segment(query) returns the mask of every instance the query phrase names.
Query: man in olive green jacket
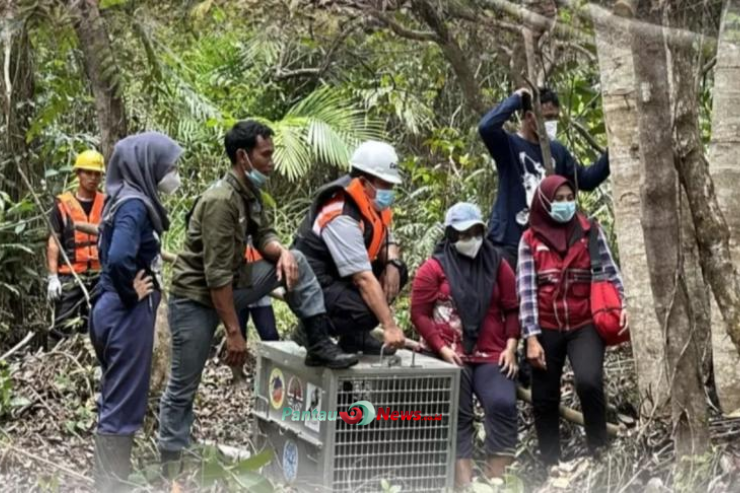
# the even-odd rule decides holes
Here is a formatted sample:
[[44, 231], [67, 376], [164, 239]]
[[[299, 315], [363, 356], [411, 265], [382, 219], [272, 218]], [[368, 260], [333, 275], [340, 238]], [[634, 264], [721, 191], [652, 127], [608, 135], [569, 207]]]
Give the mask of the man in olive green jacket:
[[[254, 121], [244, 121], [236, 124], [225, 136], [226, 151], [232, 163], [232, 169], [226, 176], [208, 189], [197, 201], [188, 217], [185, 246], [175, 262], [169, 307], [169, 323], [172, 336], [172, 369], [168, 385], [160, 405], [159, 445], [163, 462], [177, 460], [183, 448], [188, 447], [193, 416], [193, 402], [211, 346], [211, 342], [219, 322], [225, 326], [227, 355], [225, 361], [229, 366], [241, 368], [247, 356], [246, 342], [241, 334], [237, 313], [281, 285], [287, 289], [286, 301], [306, 329], [309, 340], [306, 364], [341, 369], [358, 363], [356, 355], [346, 354], [329, 338], [328, 325], [322, 290], [304, 256], [299, 251], [290, 251], [281, 244], [273, 227], [271, 215], [265, 210], [260, 189], [274, 168], [273, 157], [272, 129]], [[247, 264], [244, 254], [249, 235], [264, 260]]]

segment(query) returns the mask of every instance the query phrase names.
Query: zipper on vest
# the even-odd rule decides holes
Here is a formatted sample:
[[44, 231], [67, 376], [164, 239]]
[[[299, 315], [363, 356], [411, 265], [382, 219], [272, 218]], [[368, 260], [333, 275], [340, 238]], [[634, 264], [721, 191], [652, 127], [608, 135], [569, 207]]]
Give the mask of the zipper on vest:
[[563, 296], [564, 308], [565, 312], [566, 324], [565, 330], [568, 331], [570, 330], [570, 322], [568, 306], [567, 296], [569, 285], [569, 280], [566, 271], [565, 278], [565, 290]]

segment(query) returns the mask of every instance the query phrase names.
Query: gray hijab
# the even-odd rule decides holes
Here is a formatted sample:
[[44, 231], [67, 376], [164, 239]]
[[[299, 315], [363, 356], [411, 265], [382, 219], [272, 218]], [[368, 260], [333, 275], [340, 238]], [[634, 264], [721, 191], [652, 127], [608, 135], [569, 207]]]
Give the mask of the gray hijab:
[[175, 165], [183, 150], [176, 142], [169, 137], [158, 132], [146, 132], [124, 138], [116, 144], [106, 171], [106, 192], [109, 198], [106, 202], [103, 212], [104, 219], [117, 209], [116, 205], [131, 199], [140, 199], [146, 206], [155, 231], [160, 234], [170, 228], [167, 213], [159, 198], [158, 185], [161, 180]]

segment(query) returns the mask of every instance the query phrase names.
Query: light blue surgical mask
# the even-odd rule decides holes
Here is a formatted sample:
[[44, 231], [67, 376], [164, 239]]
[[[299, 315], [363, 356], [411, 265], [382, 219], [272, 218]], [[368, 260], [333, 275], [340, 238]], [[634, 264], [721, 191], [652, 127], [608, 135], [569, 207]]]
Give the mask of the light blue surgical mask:
[[382, 211], [388, 208], [393, 204], [395, 197], [395, 191], [393, 190], [376, 189], [375, 205], [378, 210]]
[[569, 201], [567, 202], [552, 202], [550, 209], [550, 216], [556, 221], [560, 223], [567, 223], [572, 220], [576, 212], [576, 205], [575, 201]]
[[251, 171], [245, 171], [245, 175], [253, 184], [256, 188], [261, 189], [265, 185], [269, 178], [268, 176], [255, 169], [247, 154], [247, 160], [251, 168]]

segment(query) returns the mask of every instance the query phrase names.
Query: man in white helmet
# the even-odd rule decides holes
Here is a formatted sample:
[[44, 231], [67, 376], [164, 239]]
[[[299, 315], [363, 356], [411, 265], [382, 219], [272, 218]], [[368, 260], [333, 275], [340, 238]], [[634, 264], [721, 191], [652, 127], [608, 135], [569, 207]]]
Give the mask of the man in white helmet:
[[407, 269], [400, 256], [400, 251], [391, 232], [392, 217], [391, 206], [394, 200], [394, 186], [402, 182], [398, 167], [398, 157], [392, 146], [384, 142], [366, 141], [358, 147], [352, 156], [350, 174], [324, 186], [318, 192], [296, 236], [295, 248], [304, 254], [315, 273], [324, 293], [325, 303], [334, 333], [339, 336], [339, 344], [344, 351], [368, 354], [379, 354], [383, 345], [370, 336], [369, 332], [380, 324], [384, 328], [385, 353], [389, 354], [404, 345], [404, 335], [394, 319], [390, 306], [408, 279]]

